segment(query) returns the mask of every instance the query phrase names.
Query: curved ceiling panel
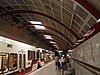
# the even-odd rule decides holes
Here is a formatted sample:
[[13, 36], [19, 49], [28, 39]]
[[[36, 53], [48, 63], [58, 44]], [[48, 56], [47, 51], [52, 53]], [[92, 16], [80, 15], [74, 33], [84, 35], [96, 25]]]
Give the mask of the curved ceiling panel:
[[[52, 35], [57, 35], [53, 37], [57, 37], [55, 38], [59, 37], [61, 41], [62, 40], [66, 40], [66, 45], [70, 45], [68, 46], [70, 47], [83, 37], [88, 31], [96, 22], [99, 17], [100, 19], [99, 5], [100, 1], [96, 0], [95, 1], [93, 0], [1, 0], [0, 3], [0, 7], [1, 11], [0, 12], [0, 16], [3, 18], [7, 17], [6, 20], [7, 18], [10, 22], [16, 23], [18, 27], [23, 27], [25, 25], [29, 25], [29, 21], [38, 21], [42, 22], [44, 26], [48, 28], [48, 30], [46, 31], [41, 30], [31, 29], [33, 27], [30, 27], [31, 32], [30, 30], [28, 33], [33, 32], [31, 33], [36, 32], [37, 36], [39, 32], [46, 32]], [[40, 36], [42, 40], [44, 38], [42, 37], [41, 37], [42, 33], [38, 35]], [[10, 21], [9, 19], [9, 18], [13, 18]], [[4, 12], [2, 9], [3, 6]], [[65, 49], [67, 48], [62, 48]]]
[[[15, 10], [13, 11], [8, 11], [12, 14], [25, 13], [29, 13], [41, 15], [46, 17], [52, 20], [53, 20], [58, 23], [64, 27], [73, 35], [74, 35], [74, 37], [78, 38], [76, 39], [80, 39], [80, 38], [74, 31], [69, 28], [64, 24], [58, 20], [44, 13], [36, 11], [30, 10]], [[4, 14], [4, 15], [8, 15], [6, 14], [8, 13]], [[2, 16], [3, 16], [3, 15], [2, 14]]]
[[72, 41], [63, 34], [57, 30], [48, 26], [44, 25], [36, 24], [29, 24], [31, 25], [27, 25], [19, 28], [28, 27], [34, 27], [34, 25], [44, 26], [45, 27], [58, 33], [68, 40], [72, 45], [73, 45]]

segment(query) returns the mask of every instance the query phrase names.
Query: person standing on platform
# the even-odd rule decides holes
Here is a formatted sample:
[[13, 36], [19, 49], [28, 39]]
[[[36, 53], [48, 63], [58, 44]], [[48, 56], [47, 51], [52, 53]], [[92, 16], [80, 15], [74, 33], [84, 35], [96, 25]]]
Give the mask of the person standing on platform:
[[57, 71], [59, 64], [59, 57], [57, 56], [55, 56], [55, 64], [56, 68], [55, 68]]
[[60, 55], [56, 50], [55, 52], [55, 66], [56, 66], [55, 70], [57, 70], [59, 68], [60, 62], [59, 64]]
[[61, 69], [64, 69], [65, 59], [63, 54], [62, 57], [60, 59], [60, 64], [61, 66], [60, 65]]

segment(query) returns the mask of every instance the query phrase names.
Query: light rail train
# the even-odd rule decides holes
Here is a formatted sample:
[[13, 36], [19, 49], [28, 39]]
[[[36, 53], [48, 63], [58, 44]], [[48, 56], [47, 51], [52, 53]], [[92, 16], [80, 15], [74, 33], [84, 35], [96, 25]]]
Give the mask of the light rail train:
[[39, 68], [40, 67], [44, 66], [46, 63], [47, 62], [52, 60], [54, 56], [53, 52], [44, 50], [45, 51], [40, 52], [40, 50], [34, 46], [33, 46], [23, 43], [13, 40], [0, 36], [0, 74], [11, 75], [22, 75], [21, 73], [23, 72], [23, 75], [27, 73], [31, 71], [33, 71]]

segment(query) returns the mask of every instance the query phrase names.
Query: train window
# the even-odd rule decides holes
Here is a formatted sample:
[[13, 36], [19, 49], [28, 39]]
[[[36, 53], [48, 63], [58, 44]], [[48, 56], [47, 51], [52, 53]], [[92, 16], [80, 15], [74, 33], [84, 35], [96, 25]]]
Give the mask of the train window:
[[28, 51], [28, 60], [35, 60], [35, 51]]
[[32, 51], [32, 59], [35, 60], [35, 51]]
[[0, 53], [0, 73], [3, 73], [8, 71], [8, 53]]
[[17, 54], [15, 53], [11, 53], [9, 59], [10, 57], [10, 59], [9, 63], [10, 61], [9, 66], [10, 67], [9, 70], [12, 71], [17, 69]]
[[32, 55], [31, 57], [31, 51], [28, 51], [28, 60], [31, 60]]

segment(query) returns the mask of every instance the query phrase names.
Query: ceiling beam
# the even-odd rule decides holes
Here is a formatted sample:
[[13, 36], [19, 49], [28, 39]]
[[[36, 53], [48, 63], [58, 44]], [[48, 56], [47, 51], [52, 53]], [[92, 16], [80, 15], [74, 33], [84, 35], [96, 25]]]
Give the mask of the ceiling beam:
[[100, 17], [100, 13], [95, 7], [85, 0], [74, 0], [77, 2], [90, 12], [95, 18], [96, 16], [96, 19], [99, 19]]
[[58, 38], [64, 42], [64, 44], [65, 42], [67, 46], [71, 49], [73, 47], [69, 45], [71, 44], [69, 44], [64, 40], [56, 35], [52, 34], [50, 34], [50, 35]]
[[[63, 48], [64, 46], [64, 48], [68, 47], [67, 45], [60, 40], [58, 39], [54, 40], [52, 39], [45, 39], [43, 40], [50, 42], [48, 41], [58, 42], [60, 45], [63, 44], [62, 47]], [[54, 45], [51, 43], [50, 43], [50, 44]], [[57, 43], [57, 45], [58, 45], [58, 44]], [[69, 48], [69, 49], [70, 49], [71, 48]]]
[[11, 10], [13, 11], [8, 11], [10, 14], [7, 13], [0, 15], [1, 16], [13, 14], [24, 13], [28, 13], [40, 15], [44, 16], [58, 23], [65, 28], [78, 40], [81, 38], [71, 29], [66, 26], [68, 25], [66, 25], [54, 18], [45, 13], [37, 11], [29, 10]]
[[42, 33], [44, 35], [50, 35], [59, 39], [65, 43], [71, 50], [72, 48], [72, 46], [63, 39], [56, 35], [48, 32], [39, 32]]
[[[81, 43], [72, 48], [74, 49], [75, 48], [89, 39], [94, 36], [98, 33], [100, 33], [100, 22], [99, 22], [95, 24], [88, 30], [93, 30], [93, 31], [90, 35], [86, 36], [85, 35], [85, 40], [81, 42], [79, 42]], [[84, 37], [83, 36], [83, 38], [84, 38]]]
[[38, 25], [43, 26], [51, 30], [52, 30], [61, 35], [66, 39], [73, 45], [73, 42], [67, 37], [62, 33], [59, 31], [46, 25], [36, 24], [29, 24], [31, 25], [27, 25], [20, 27], [19, 26], [19, 30], [20, 28], [29, 27], [33, 27], [34, 25]]
[[[65, 42], [58, 38], [58, 40], [56, 37], [57, 40], [61, 42], [67, 47], [70, 49], [71, 49], [71, 46], [70, 48], [68, 44], [65, 43], [67, 42]], [[51, 39], [44, 39], [47, 40], [53, 40]], [[52, 37], [52, 34], [51, 35]], [[55, 36], [55, 35], [54, 34], [54, 36]], [[54, 37], [54, 39], [55, 39], [55, 38]]]

